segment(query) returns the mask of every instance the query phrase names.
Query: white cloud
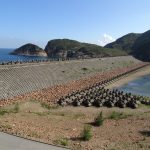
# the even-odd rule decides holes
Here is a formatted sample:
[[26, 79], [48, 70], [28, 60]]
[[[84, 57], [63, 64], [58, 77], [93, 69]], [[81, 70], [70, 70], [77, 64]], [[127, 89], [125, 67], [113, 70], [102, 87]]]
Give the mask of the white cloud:
[[100, 40], [98, 40], [98, 44], [102, 46], [104, 46], [109, 43], [113, 42], [117, 39], [114, 39], [112, 36], [105, 33], [105, 35], [104, 33]]

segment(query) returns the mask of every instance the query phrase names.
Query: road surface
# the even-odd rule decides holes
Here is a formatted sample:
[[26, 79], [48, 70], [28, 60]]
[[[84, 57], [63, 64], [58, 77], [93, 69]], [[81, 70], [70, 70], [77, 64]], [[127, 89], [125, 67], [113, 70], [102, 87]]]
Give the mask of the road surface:
[[0, 150], [68, 150], [64, 148], [57, 147], [50, 145], [45, 144], [32, 141], [17, 137], [3, 133], [0, 133]]

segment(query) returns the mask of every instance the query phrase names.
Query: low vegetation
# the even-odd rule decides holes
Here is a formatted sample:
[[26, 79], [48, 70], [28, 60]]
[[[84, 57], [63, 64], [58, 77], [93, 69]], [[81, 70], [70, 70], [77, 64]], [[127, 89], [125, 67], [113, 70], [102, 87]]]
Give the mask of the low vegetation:
[[[41, 103], [37, 101], [33, 101], [29, 102], [24, 102], [11, 106], [2, 108], [7, 116], [0, 116], [0, 131], [5, 132], [16, 135], [25, 137], [26, 138], [39, 140], [51, 144], [55, 144], [61, 146], [68, 147], [75, 150], [80, 149], [95, 149], [97, 150], [105, 148], [107, 150], [109, 150], [113, 148], [118, 149], [124, 149], [123, 141], [127, 141], [127, 146], [133, 147], [133, 149], [141, 149], [138, 142], [136, 146], [130, 141], [134, 140], [145, 139], [139, 142], [143, 144], [143, 149], [146, 149], [149, 143], [149, 109], [146, 107], [140, 107], [134, 110], [127, 108], [122, 109], [122, 111], [118, 108], [111, 108], [107, 109], [106, 107], [100, 108], [95, 108], [93, 107], [89, 108], [80, 106], [80, 108], [74, 107], [64, 107], [59, 109], [55, 109], [49, 110], [45, 104], [41, 105]], [[91, 125], [87, 124], [91, 119], [93, 122]], [[109, 137], [113, 140], [106, 143]], [[130, 114], [132, 114], [132, 117], [128, 118]], [[121, 128], [126, 124], [126, 128]], [[15, 113], [20, 112], [17, 114]]]
[[8, 109], [0, 108], [0, 116], [2, 116], [6, 114], [13, 113], [18, 113], [19, 111], [19, 104], [17, 102], [14, 107], [10, 109]]
[[116, 56], [120, 56], [127, 55], [127, 53], [123, 51], [116, 49], [115, 50], [113, 49], [105, 48], [94, 44], [84, 43], [79, 42], [74, 40], [66, 39], [55, 39], [57, 40], [53, 40], [49, 41], [45, 49], [46, 53], [47, 51], [48, 56], [52, 57], [67, 58], [86, 58], [101, 57]]
[[122, 112], [118, 112], [114, 111], [109, 115], [108, 119], [114, 119], [115, 120], [124, 119], [130, 116], [131, 116], [133, 115], [128, 115]]
[[52, 109], [56, 109], [60, 107], [58, 105], [54, 105], [52, 106], [46, 103], [41, 103], [41, 105], [44, 109], [45, 108], [49, 110]]
[[102, 126], [104, 121], [104, 120], [102, 112], [100, 112], [95, 119], [94, 124], [96, 126]]
[[81, 139], [85, 141], [89, 141], [92, 137], [92, 130], [90, 129], [92, 129], [90, 125], [85, 125], [83, 130], [81, 134]]
[[55, 139], [54, 144], [56, 144], [67, 147], [68, 145], [68, 139], [66, 138], [62, 138], [57, 140], [56, 141]]

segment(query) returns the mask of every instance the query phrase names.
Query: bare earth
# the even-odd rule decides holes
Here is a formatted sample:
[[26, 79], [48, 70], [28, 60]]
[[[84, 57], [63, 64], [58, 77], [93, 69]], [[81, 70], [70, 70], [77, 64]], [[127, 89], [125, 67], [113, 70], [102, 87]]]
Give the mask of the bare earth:
[[[92, 108], [80, 107], [67, 107], [61, 108], [53, 106], [50, 110], [42, 107], [39, 102], [33, 101], [29, 102], [21, 103], [19, 106], [20, 110], [19, 113], [14, 113], [6, 114], [0, 117], [0, 130], [3, 131], [21, 136], [29, 139], [33, 139], [39, 141], [45, 142], [50, 144], [63, 145], [62, 141], [64, 138], [67, 142], [66, 146], [72, 149], [77, 150], [130, 150], [150, 150], [150, 107], [146, 106], [142, 106], [136, 110], [125, 108], [126, 109], [112, 108], [98, 108], [90, 107]], [[85, 142], [80, 139], [80, 135], [83, 129], [84, 125], [92, 123], [97, 114], [102, 111], [105, 118], [106, 118], [102, 127], [96, 127], [92, 126], [92, 132], [93, 136], [90, 141]], [[114, 119], [108, 119], [110, 115], [113, 111], [122, 112], [125, 116], [125, 118], [116, 120]], [[14, 106], [10, 106], [6, 108], [9, 109]]]

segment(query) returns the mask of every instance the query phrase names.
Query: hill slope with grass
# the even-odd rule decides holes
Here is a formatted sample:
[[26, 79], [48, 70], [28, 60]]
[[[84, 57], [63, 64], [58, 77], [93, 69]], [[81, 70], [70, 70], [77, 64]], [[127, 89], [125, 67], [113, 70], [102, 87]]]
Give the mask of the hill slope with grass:
[[141, 35], [135, 42], [133, 46], [133, 53], [132, 53], [136, 58], [146, 61], [150, 61], [150, 30], [146, 32]]
[[68, 58], [86, 58], [101, 57], [105, 57], [118, 56], [127, 55], [127, 53], [117, 49], [114, 49], [104, 48], [100, 46], [94, 44], [82, 43], [74, 40], [66, 39], [55, 39], [57, 40], [53, 40], [49, 41], [45, 49], [46, 53], [51, 57]]
[[133, 49], [133, 46], [135, 42], [140, 36], [142, 34], [130, 33], [118, 39], [114, 42], [106, 45], [105, 48], [119, 49], [124, 51], [128, 53], [131, 53]]
[[31, 43], [24, 45], [13, 51], [11, 54], [16, 55], [22, 55], [37, 56], [47, 56], [46, 52], [41, 48], [33, 44], [29, 44]]

